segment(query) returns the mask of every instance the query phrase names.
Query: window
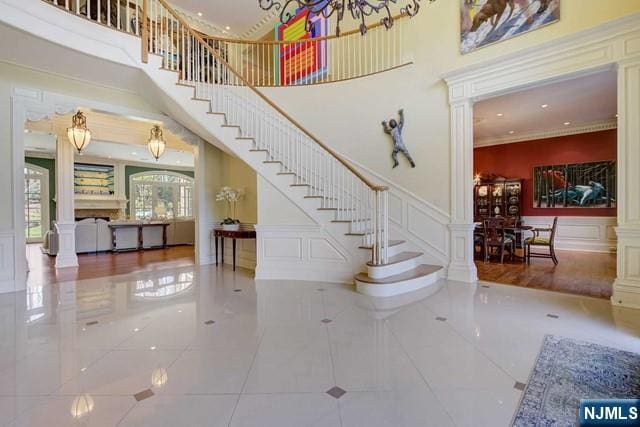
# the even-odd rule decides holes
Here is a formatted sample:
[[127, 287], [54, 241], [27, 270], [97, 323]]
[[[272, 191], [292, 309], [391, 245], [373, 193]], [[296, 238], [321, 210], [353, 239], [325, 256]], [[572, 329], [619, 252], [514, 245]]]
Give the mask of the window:
[[168, 219], [189, 218], [193, 217], [193, 179], [189, 177], [176, 173], [162, 171], [160, 172], [145, 172], [133, 175], [130, 179], [131, 203], [131, 216], [136, 219]]
[[25, 164], [24, 173], [24, 204], [25, 234], [26, 238], [29, 243], [42, 241], [45, 233], [49, 228], [49, 219], [48, 172], [46, 169], [30, 164]]

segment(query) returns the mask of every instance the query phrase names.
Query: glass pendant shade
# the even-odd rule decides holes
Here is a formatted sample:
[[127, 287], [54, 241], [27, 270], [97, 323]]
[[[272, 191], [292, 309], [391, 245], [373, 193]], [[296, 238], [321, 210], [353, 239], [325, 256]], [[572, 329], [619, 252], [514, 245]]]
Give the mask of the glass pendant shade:
[[92, 137], [91, 132], [86, 126], [86, 118], [82, 112], [78, 111], [72, 118], [72, 127], [67, 129], [67, 135], [69, 140], [74, 146], [80, 154], [87, 146], [90, 142]]
[[92, 412], [94, 408], [94, 401], [92, 397], [88, 394], [77, 395], [73, 401], [70, 410], [72, 416], [77, 419], [82, 418]]
[[148, 143], [148, 149], [152, 156], [157, 160], [164, 154], [166, 147], [166, 143], [163, 138], [163, 133], [161, 128], [156, 125], [151, 130], [150, 137]]

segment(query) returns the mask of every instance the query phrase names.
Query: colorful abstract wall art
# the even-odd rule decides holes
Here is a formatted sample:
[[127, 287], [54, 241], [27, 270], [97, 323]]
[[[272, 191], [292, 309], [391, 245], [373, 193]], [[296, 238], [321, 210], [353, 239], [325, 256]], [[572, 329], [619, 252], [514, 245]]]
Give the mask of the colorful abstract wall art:
[[287, 43], [274, 45], [276, 59], [274, 68], [275, 80], [281, 86], [303, 84], [326, 74], [328, 70], [327, 40], [312, 42], [307, 40], [327, 36], [328, 32], [328, 20], [320, 15], [310, 17], [311, 27], [310, 31], [306, 31], [306, 22], [309, 11], [304, 11], [300, 9], [288, 24], [279, 24], [275, 29], [275, 40], [280, 41], [299, 42], [297, 43]]

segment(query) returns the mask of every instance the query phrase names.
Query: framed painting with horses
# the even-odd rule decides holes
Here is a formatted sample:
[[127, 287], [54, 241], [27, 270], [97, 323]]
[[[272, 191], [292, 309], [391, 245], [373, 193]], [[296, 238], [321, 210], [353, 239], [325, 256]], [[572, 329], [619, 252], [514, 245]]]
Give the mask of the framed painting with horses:
[[560, 17], [560, 0], [461, 0], [461, 17], [460, 21], [461, 29], [461, 52], [464, 54], [485, 46], [496, 43], [559, 21]]
[[533, 167], [533, 195], [535, 208], [616, 208], [616, 162], [612, 160], [595, 162]]

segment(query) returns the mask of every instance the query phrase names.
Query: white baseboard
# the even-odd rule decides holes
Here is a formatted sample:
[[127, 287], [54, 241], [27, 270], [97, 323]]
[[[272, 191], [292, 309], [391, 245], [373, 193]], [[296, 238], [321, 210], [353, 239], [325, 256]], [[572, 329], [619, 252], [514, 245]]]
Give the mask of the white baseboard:
[[[556, 249], [589, 252], [609, 253], [616, 249], [617, 242], [615, 228], [618, 220], [614, 217], [572, 217], [564, 216], [559, 218], [558, 227], [555, 244]], [[526, 216], [521, 219], [523, 219], [524, 224], [539, 228], [548, 227], [552, 225], [554, 216]], [[529, 232], [526, 236], [532, 235]]]

